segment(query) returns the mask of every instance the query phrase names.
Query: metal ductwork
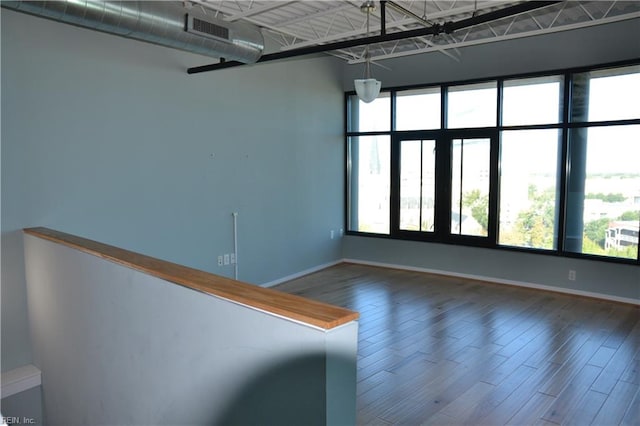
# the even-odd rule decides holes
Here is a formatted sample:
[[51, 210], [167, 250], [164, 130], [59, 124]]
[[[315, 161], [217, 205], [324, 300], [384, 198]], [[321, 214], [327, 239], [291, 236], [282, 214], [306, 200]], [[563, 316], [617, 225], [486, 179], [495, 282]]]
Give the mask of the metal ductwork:
[[2, 7], [82, 27], [204, 55], [238, 61], [244, 63], [254, 63], [259, 59], [264, 48], [264, 38], [259, 28], [253, 25], [236, 22], [225, 22], [204, 13], [197, 7], [184, 7], [180, 1], [118, 1], [68, 0], [66, 1], [1, 1]]

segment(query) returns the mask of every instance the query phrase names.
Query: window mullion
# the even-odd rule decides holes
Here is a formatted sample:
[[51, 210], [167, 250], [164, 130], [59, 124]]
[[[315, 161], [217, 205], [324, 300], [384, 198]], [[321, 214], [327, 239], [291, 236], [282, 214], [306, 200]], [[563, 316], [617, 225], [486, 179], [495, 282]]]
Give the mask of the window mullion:
[[459, 235], [462, 234], [462, 201], [464, 177], [463, 173], [464, 167], [464, 148], [465, 142], [463, 138], [460, 141], [460, 182], [458, 198], [459, 199], [458, 208], [459, 227], [458, 232]]
[[451, 180], [452, 173], [451, 164], [452, 159], [451, 152], [451, 144], [446, 136], [446, 132], [442, 132], [436, 142], [436, 164], [435, 177], [436, 181], [434, 231], [438, 239], [442, 240], [446, 239], [451, 230], [451, 203], [452, 197], [451, 193], [452, 189]]
[[491, 242], [491, 246], [496, 246], [498, 243], [498, 225], [499, 219], [500, 173], [500, 144], [499, 133], [497, 129], [491, 137], [490, 166], [489, 172], [490, 176], [489, 206], [488, 219], [488, 236]]
[[423, 149], [424, 151], [424, 140], [420, 140], [420, 174], [419, 197], [419, 224], [418, 229], [422, 232], [423, 212], [423, 174], [424, 164], [423, 160], [424, 156]]
[[556, 247], [558, 252], [565, 252], [567, 208], [568, 180], [569, 174], [569, 160], [568, 155], [569, 133], [569, 129], [568, 125], [570, 120], [572, 75], [571, 73], [565, 73], [564, 76], [562, 122], [560, 154], [558, 171], [559, 175], [559, 196], [557, 222], [557, 232], [556, 234], [558, 239]]
[[400, 176], [401, 170], [400, 159], [401, 141], [395, 132], [393, 132], [391, 140], [391, 163], [390, 167], [391, 177], [391, 188], [389, 208], [390, 208], [390, 235], [395, 236], [399, 235], [401, 202], [400, 195]]

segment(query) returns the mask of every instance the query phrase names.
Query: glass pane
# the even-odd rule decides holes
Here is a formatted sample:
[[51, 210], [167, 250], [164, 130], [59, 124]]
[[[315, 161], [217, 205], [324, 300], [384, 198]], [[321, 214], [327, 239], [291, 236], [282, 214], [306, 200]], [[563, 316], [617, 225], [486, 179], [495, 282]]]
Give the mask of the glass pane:
[[396, 99], [396, 130], [410, 130], [439, 129], [441, 116], [441, 102], [440, 87], [426, 89], [397, 92]]
[[456, 139], [452, 141], [452, 199], [451, 234], [479, 236], [488, 236], [490, 157], [490, 139], [483, 138], [475, 139]]
[[552, 76], [542, 78], [510, 80], [504, 82], [503, 93], [503, 126], [520, 125], [551, 124], [560, 122], [561, 114], [562, 76]]
[[640, 119], [640, 66], [640, 65], [627, 67], [595, 71], [573, 75], [572, 98], [572, 108], [571, 117], [574, 122], [634, 119]]
[[435, 182], [435, 140], [408, 140], [401, 142], [400, 161], [400, 230], [433, 232], [434, 216]]
[[[567, 250], [586, 254], [623, 258], [638, 259], [638, 236], [640, 228], [640, 152], [640, 125], [600, 127], [573, 129], [570, 134], [571, 165], [567, 212]], [[576, 223], [580, 226], [568, 227]]]
[[497, 104], [497, 82], [490, 82], [479, 84], [450, 87], [448, 90], [448, 101], [447, 117], [448, 128], [461, 128], [484, 127], [496, 126], [497, 122], [496, 118], [497, 114], [496, 110]]
[[381, 92], [379, 96], [375, 100], [370, 103], [364, 103], [355, 95], [349, 96], [349, 110], [348, 131], [357, 132], [390, 131], [391, 127], [391, 105], [389, 92]]
[[421, 154], [422, 145], [420, 140], [413, 140], [409, 141], [402, 141], [400, 155], [400, 229], [405, 230], [420, 230], [421, 190], [421, 175], [422, 173]]
[[560, 139], [560, 132], [555, 129], [535, 130], [507, 131], [501, 133], [500, 154], [501, 158], [500, 189], [499, 244], [513, 246], [543, 249], [554, 249], [557, 245], [557, 197], [558, 155]]
[[435, 219], [435, 205], [436, 183], [435, 177], [436, 157], [436, 141], [432, 140], [423, 140], [422, 161], [422, 203], [421, 226], [421, 231], [426, 232], [433, 232]]
[[390, 163], [390, 136], [363, 136], [349, 138], [349, 230], [354, 231], [389, 234], [389, 225]]

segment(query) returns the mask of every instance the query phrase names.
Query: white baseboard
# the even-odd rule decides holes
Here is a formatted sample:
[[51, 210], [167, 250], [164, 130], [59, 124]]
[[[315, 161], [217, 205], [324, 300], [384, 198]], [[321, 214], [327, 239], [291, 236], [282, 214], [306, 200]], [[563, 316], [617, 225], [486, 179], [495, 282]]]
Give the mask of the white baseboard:
[[5, 398], [38, 386], [41, 385], [41, 372], [35, 365], [30, 364], [1, 373], [1, 397]]
[[394, 264], [361, 260], [357, 259], [343, 259], [343, 262], [396, 269], [411, 271], [430, 273], [460, 278], [463, 278], [488, 282], [543, 290], [581, 296], [631, 304], [640, 305], [640, 299], [626, 298], [605, 294], [565, 288], [512, 280], [508, 280], [491, 277], [468, 274], [457, 273], [449, 271], [403, 265]]
[[291, 280], [296, 279], [301, 277], [336, 265], [345, 262], [341, 259], [339, 260], [320, 265], [300, 272], [277, 279], [266, 283], [260, 284], [261, 287], [271, 287]]

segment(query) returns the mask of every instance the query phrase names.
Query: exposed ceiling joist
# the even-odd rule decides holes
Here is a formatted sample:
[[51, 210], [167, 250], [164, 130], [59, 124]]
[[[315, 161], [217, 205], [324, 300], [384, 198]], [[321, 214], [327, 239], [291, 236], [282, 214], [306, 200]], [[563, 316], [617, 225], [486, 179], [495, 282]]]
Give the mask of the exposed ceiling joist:
[[[638, 18], [640, 11], [640, 1], [563, 1], [559, 2], [474, 0], [393, 0], [397, 7], [381, 7], [382, 1], [376, 1], [378, 9], [372, 16], [371, 33], [367, 34], [364, 15], [359, 8], [363, 0], [304, 0], [292, 1], [270, 0], [192, 0], [206, 10], [215, 11], [216, 16], [227, 21], [244, 21], [260, 26], [266, 36], [276, 43], [259, 62], [263, 62], [322, 52], [354, 64], [364, 61], [362, 46], [368, 45], [371, 60], [375, 62], [398, 57], [436, 52], [446, 55], [453, 60], [459, 60], [461, 47], [550, 33]], [[190, 74], [236, 66], [231, 60], [222, 65], [215, 64], [189, 69]], [[384, 30], [382, 32], [381, 17], [386, 12]], [[481, 16], [481, 21], [472, 21]], [[456, 27], [460, 22], [464, 26]]]
[[226, 19], [226, 21], [232, 22], [240, 19], [245, 18], [263, 13], [279, 8], [284, 7], [292, 3], [295, 3], [295, 1], [274, 1], [270, 3], [261, 7], [248, 9], [243, 12], [235, 14]]
[[[586, 25], [582, 23], [553, 28], [545, 28], [524, 33], [510, 34], [501, 35], [484, 40], [461, 41], [439, 46], [444, 49], [452, 49], [503, 41], [529, 37], [587, 27], [617, 22], [629, 19], [640, 18], [640, 13], [633, 13], [635, 14], [602, 19]], [[376, 56], [376, 60], [383, 60], [414, 55], [417, 53], [425, 53], [432, 52], [433, 48], [423, 48], [406, 52], [402, 52], [391, 54]], [[356, 64], [363, 63], [365, 59], [353, 59], [348, 61], [349, 64]]]
[[[263, 55], [258, 62], [264, 62], [313, 54], [372, 44], [413, 38], [450, 32], [503, 18], [518, 15], [530, 11], [559, 3], [559, 1], [538, 1], [517, 4], [480, 15], [476, 15], [456, 22], [447, 22], [429, 27], [381, 35], [349, 40], [297, 49], [289, 51]], [[187, 73], [192, 74], [206, 72], [244, 65], [235, 61], [229, 61], [197, 67], [189, 68]]]
[[[366, 30], [363, 25], [361, 28], [348, 32], [339, 34], [335, 34], [323, 38], [297, 43], [291, 46], [283, 47], [282, 50], [288, 50], [332, 42], [347, 38], [366, 35]], [[471, 6], [463, 6], [444, 12], [435, 13], [428, 16], [429, 20], [438, 22], [443, 19], [453, 16], [461, 16], [472, 13], [475, 9]], [[403, 17], [399, 20], [387, 20], [386, 28], [400, 28], [410, 24], [416, 24], [415, 18], [407, 17]], [[500, 2], [488, 2], [482, 6], [479, 6], [477, 10], [495, 9], [507, 5], [513, 5], [514, 1], [502, 1]], [[381, 24], [371, 26], [371, 32], [380, 32]], [[380, 18], [379, 14], [373, 13], [372, 17]]]

